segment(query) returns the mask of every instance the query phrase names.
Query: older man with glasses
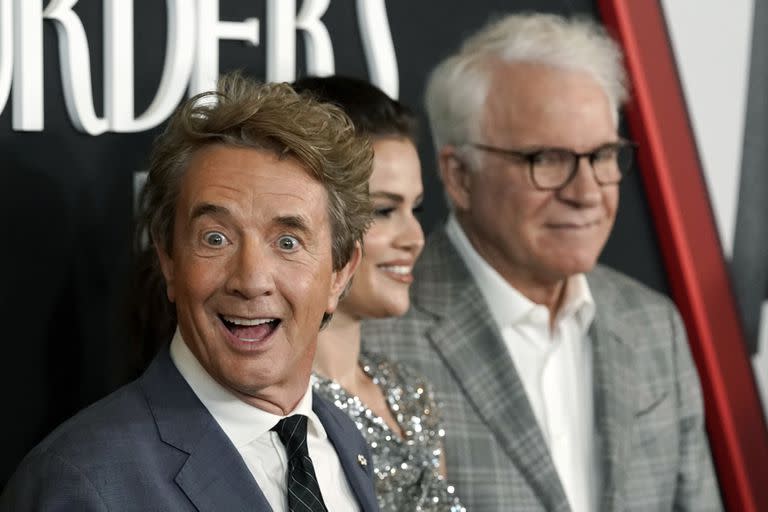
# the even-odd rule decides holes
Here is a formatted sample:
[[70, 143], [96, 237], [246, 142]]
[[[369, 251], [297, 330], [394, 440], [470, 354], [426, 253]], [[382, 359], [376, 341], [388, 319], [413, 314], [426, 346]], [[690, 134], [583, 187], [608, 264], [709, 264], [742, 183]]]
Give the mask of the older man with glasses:
[[631, 166], [634, 145], [618, 136], [618, 110], [626, 98], [625, 77], [619, 47], [594, 23], [540, 14], [510, 15], [484, 28], [432, 72], [427, 90], [427, 108], [436, 145], [440, 174], [452, 212], [445, 226], [433, 233], [416, 268], [411, 312], [401, 319], [369, 323], [363, 335], [371, 350], [382, 350], [415, 366], [433, 382], [444, 417], [448, 477], [471, 511], [534, 511], [719, 510], [721, 506], [705, 431], [700, 385], [679, 316], [672, 302], [629, 278], [596, 263], [613, 226], [619, 201], [619, 183]]

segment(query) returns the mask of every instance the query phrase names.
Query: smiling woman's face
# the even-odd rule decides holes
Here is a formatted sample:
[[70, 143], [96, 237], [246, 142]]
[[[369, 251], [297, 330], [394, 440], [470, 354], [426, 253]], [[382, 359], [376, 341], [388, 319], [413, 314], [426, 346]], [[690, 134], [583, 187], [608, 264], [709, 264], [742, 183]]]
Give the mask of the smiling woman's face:
[[420, 161], [414, 144], [407, 138], [375, 138], [373, 170], [370, 180], [370, 191], [375, 210], [374, 222], [364, 238], [364, 256], [354, 278], [350, 293], [339, 306], [344, 312], [358, 318], [380, 318], [405, 314], [409, 306], [409, 287], [413, 280], [412, 268], [424, 245], [424, 235], [415, 213], [420, 208], [423, 195]]

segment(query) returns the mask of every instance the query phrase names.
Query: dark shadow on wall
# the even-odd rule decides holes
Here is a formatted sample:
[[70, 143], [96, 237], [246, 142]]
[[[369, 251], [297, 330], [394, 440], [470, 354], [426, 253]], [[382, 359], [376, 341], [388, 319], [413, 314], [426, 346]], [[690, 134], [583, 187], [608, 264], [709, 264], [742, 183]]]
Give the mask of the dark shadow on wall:
[[[3, 184], [0, 188], [0, 210], [4, 221], [2, 252], [2, 284], [0, 288], [0, 306], [5, 352], [0, 362], [0, 387], [4, 392], [4, 418], [0, 435], [5, 440], [0, 461], [0, 487], [4, 485], [23, 456], [52, 429], [78, 410], [109, 392], [123, 381], [122, 356], [124, 342], [113, 327], [116, 312], [113, 307], [116, 287], [105, 276], [119, 272], [128, 265], [128, 251], [112, 251], [108, 235], [103, 235], [104, 219], [116, 216], [108, 210], [99, 214], [94, 193], [75, 171], [83, 163], [66, 151], [66, 141], [52, 141], [51, 134], [25, 134], [23, 146], [9, 137], [0, 138]], [[115, 258], [115, 252], [125, 252], [125, 259]], [[56, 156], [46, 152], [56, 146]]]
[[5, 353], [0, 364], [0, 388], [4, 390], [4, 415], [6, 420], [2, 422], [2, 439], [13, 440], [4, 444], [0, 470], [0, 480], [4, 483], [23, 454], [56, 424], [69, 414], [77, 401], [78, 387], [76, 376], [82, 371], [83, 348], [77, 339], [80, 330], [78, 308], [75, 298], [75, 266], [72, 255], [78, 229], [72, 214], [71, 202], [74, 198], [63, 184], [28, 164], [22, 165], [19, 158], [9, 150], [10, 143], [3, 143], [3, 185], [0, 189], [0, 209], [5, 220], [2, 257], [3, 279], [0, 307], [3, 317]]

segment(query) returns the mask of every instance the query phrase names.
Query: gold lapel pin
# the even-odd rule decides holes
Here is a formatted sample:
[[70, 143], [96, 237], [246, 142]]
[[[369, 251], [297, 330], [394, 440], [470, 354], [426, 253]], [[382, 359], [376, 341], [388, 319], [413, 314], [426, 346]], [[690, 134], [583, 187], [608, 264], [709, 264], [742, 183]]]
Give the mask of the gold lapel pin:
[[361, 467], [366, 467], [368, 462], [367, 461], [366, 457], [361, 454], [358, 454], [357, 457], [358, 463], [359, 463]]

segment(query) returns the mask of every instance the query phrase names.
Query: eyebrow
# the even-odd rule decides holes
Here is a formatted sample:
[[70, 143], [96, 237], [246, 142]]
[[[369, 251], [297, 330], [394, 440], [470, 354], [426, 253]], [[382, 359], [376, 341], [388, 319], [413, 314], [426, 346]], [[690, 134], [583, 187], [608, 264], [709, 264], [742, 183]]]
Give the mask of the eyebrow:
[[[579, 153], [571, 148], [559, 146], [532, 146], [520, 148], [517, 152], [530, 154], [538, 152], [551, 150], [562, 151], [567, 151], [577, 153]], [[592, 153], [608, 147], [620, 145], [624, 142], [624, 139], [621, 138], [611, 141], [610, 140], [602, 143], [595, 146], [589, 151], [586, 153]]]
[[284, 216], [277, 216], [272, 219], [273, 223], [277, 224], [286, 228], [290, 228], [298, 230], [304, 233], [310, 233], [309, 223], [305, 217], [300, 215], [286, 215]]
[[[391, 200], [395, 202], [400, 203], [404, 202], [405, 198], [401, 195], [389, 192], [380, 191], [376, 192], [371, 192], [371, 198], [383, 198]], [[423, 194], [421, 194], [415, 199], [414, 203], [418, 203], [423, 200]]]
[[[304, 216], [298, 215], [284, 215], [271, 218], [273, 223], [280, 226], [297, 230], [306, 234], [311, 232], [308, 221]], [[205, 216], [231, 216], [231, 212], [226, 207], [210, 203], [201, 203], [193, 208], [190, 218], [190, 224], [196, 219]]]
[[202, 203], [193, 207], [192, 213], [190, 217], [190, 222], [191, 222], [200, 217], [207, 216], [207, 215], [214, 216], [226, 216], [230, 215], [229, 210], [225, 207], [218, 205], [210, 203]]

